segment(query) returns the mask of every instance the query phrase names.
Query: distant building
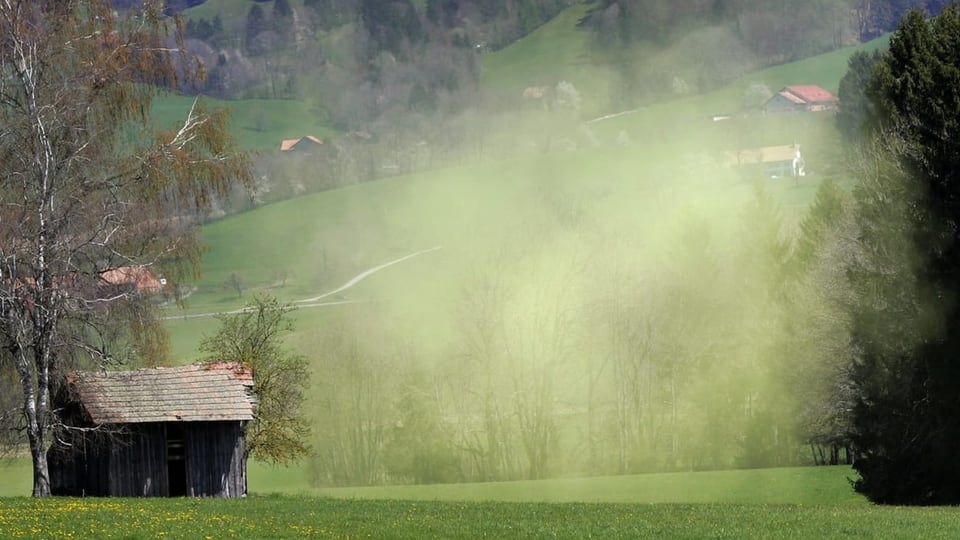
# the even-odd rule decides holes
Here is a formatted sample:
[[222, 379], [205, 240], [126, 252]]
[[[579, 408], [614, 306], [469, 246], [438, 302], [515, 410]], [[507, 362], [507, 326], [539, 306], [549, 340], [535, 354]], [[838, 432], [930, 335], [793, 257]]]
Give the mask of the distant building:
[[724, 161], [727, 166], [751, 169], [760, 169], [761, 173], [772, 178], [787, 177], [797, 177], [806, 176], [805, 163], [798, 144], [786, 145], [745, 149], [734, 152], [728, 152], [725, 156]]
[[838, 98], [828, 91], [816, 85], [795, 85], [793, 86], [786, 86], [770, 98], [763, 106], [764, 112], [812, 112], [833, 110], [837, 107]]
[[310, 152], [324, 145], [324, 141], [317, 137], [310, 135], [294, 139], [284, 139], [281, 141], [280, 150], [282, 152]]
[[75, 372], [68, 377], [68, 383], [56, 398], [69, 424], [85, 430], [64, 430], [48, 451], [51, 488], [54, 495], [87, 496], [173, 496], [232, 497], [245, 496], [247, 489], [245, 450], [246, 423], [254, 419], [255, 404], [252, 372], [235, 362], [110, 372]]
[[546, 86], [531, 86], [523, 89], [522, 94], [523, 99], [529, 99], [538, 100], [542, 99], [546, 96], [550, 89], [550, 87]]
[[147, 266], [141, 265], [137, 266], [124, 266], [105, 271], [100, 274], [100, 280], [103, 287], [113, 288], [122, 293], [131, 292], [142, 294], [152, 294], [159, 293], [167, 283], [165, 279], [156, 277]]

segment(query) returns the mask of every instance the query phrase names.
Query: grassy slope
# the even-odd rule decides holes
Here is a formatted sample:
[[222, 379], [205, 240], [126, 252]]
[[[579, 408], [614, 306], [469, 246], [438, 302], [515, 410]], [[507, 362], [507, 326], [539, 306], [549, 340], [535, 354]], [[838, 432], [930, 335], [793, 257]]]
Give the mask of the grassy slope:
[[[510, 227], [526, 227], [527, 199], [547, 181], [570, 187], [566, 196], [597, 210], [604, 221], [625, 220], [628, 227], [644, 226], [631, 217], [633, 201], [650, 194], [650, 186], [636, 178], [665, 176], [666, 164], [655, 162], [698, 152], [717, 160], [718, 150], [802, 142], [810, 169], [814, 171], [836, 151], [836, 135], [830, 115], [775, 115], [716, 123], [707, 121], [707, 111], [731, 110], [750, 81], [761, 80], [771, 86], [799, 82], [816, 82], [835, 89], [852, 48], [758, 72], [709, 94], [666, 103], [590, 125], [599, 139], [608, 141], [621, 131], [629, 131], [635, 144], [626, 148], [588, 150], [566, 155], [540, 155], [516, 161], [428, 172], [406, 177], [397, 177], [294, 199], [221, 220], [205, 228], [204, 236], [211, 249], [205, 260], [203, 277], [188, 304], [190, 313], [235, 309], [246, 300], [219, 286], [233, 271], [241, 274], [252, 292], [263, 289], [290, 302], [332, 290], [363, 270], [416, 251], [440, 245], [445, 249], [428, 257], [432, 266], [418, 276], [414, 260], [369, 278], [344, 296], [348, 299], [369, 299], [374, 291], [391, 291], [393, 282], [405, 291], [410, 280], [432, 279], [444, 283], [441, 271], [453, 272], [464, 267], [467, 258], [493, 247]], [[519, 50], [536, 57], [547, 72], [558, 73], [577, 63], [576, 24], [584, 6], [577, 6], [515, 46], [485, 56], [485, 81], [505, 88], [527, 71], [515, 69]], [[796, 220], [812, 197], [820, 175], [798, 182], [768, 183], [768, 187], [789, 210], [788, 220]], [[194, 358], [200, 335], [214, 331], [215, 323], [208, 320], [171, 321], [175, 354], [181, 359]], [[750, 196], [749, 185], [735, 185], [721, 196]], [[290, 274], [286, 288], [275, 287], [278, 269]], [[548, 45], [550, 36], [566, 44], [554, 55]], [[323, 316], [311, 313], [304, 329], [306, 333]], [[292, 108], [287, 117], [294, 123], [299, 117], [293, 102], [281, 102]], [[883, 42], [872, 42], [862, 48], [874, 48]], [[713, 192], [703, 189], [698, 195], [708, 197]]]
[[[750, 85], [756, 82], [765, 84], [774, 92], [787, 85], [802, 84], [816, 84], [836, 93], [840, 80], [846, 72], [848, 59], [852, 53], [859, 50], [870, 51], [886, 45], [888, 38], [881, 38], [859, 46], [850, 47], [791, 63], [772, 67], [749, 74], [711, 92], [661, 103], [626, 114], [591, 124], [594, 130], [609, 137], [623, 130], [639, 138], [683, 137], [692, 124], [704, 124], [711, 115], [737, 113], [744, 93]], [[809, 123], [809, 119], [825, 115], [773, 115], [774, 118], [760, 119], [753, 117], [745, 121], [752, 125], [774, 123], [779, 121]], [[710, 128], [716, 131], [727, 129], [725, 122], [719, 122], [717, 126]], [[662, 126], [670, 126], [665, 132]]]
[[[385, 499], [459, 501], [546, 502], [591, 502], [647, 504], [662, 503], [801, 504], [849, 505], [865, 503], [864, 499], [850, 489], [846, 479], [856, 474], [847, 467], [818, 467], [651, 474], [624, 476], [485, 483], [337, 488], [312, 488], [306, 480], [305, 470], [295, 467], [286, 468], [251, 462], [249, 466], [249, 490], [256, 494], [301, 494], [342, 499]], [[0, 460], [0, 498], [29, 494], [31, 481], [29, 460], [25, 458]]]
[[605, 98], [609, 93], [607, 86], [611, 75], [609, 70], [590, 61], [587, 41], [588, 33], [576, 25], [586, 14], [591, 5], [581, 3], [570, 7], [529, 35], [503, 49], [483, 56], [481, 82], [485, 89], [519, 96], [523, 88], [531, 86], [554, 85], [563, 80], [570, 82], [579, 90], [586, 101], [583, 106], [588, 109], [601, 107], [599, 103], [591, 103], [591, 98]]
[[[245, 20], [251, 6], [258, 4], [253, 0], [207, 0], [202, 4], [183, 11], [183, 16], [192, 19], [197, 19], [204, 18], [211, 20], [216, 16], [220, 16], [224, 23], [225, 27], [242, 24]], [[269, 17], [272, 3], [266, 3], [261, 2], [259, 3]]]
[[563, 478], [550, 480], [404, 486], [383, 486], [336, 488], [311, 488], [295, 468], [287, 469], [256, 465], [250, 471], [251, 489], [258, 493], [306, 494], [344, 499], [384, 499], [462, 501], [571, 502], [638, 503], [642, 504], [669, 503], [788, 504], [828, 504], [835, 505], [862, 504], [866, 501], [850, 489], [847, 479], [856, 475], [846, 466], [714, 471], [689, 473], [668, 473], [586, 478]]
[[[302, 102], [293, 100], [270, 100], [260, 99], [238, 100], [221, 100], [205, 98], [205, 102], [209, 108], [228, 108], [231, 112], [231, 130], [240, 149], [270, 152], [278, 151], [282, 139], [313, 135], [323, 138], [337, 133], [334, 129], [324, 125], [319, 120], [318, 113], [308, 105]], [[185, 96], [165, 96], [156, 100], [154, 107], [154, 115], [163, 126], [168, 127], [174, 126], [185, 117], [195, 98]]]

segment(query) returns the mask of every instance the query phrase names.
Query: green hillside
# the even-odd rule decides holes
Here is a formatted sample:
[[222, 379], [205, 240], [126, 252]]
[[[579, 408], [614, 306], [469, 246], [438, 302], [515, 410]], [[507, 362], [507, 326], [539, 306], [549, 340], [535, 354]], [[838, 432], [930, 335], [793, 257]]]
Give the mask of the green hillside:
[[[728, 122], [709, 122], [710, 111], [727, 111], [738, 103], [743, 89], [753, 81], [762, 81], [774, 88], [788, 83], [813, 82], [835, 89], [852, 48], [757, 72], [713, 93], [670, 102], [588, 125], [606, 142], [625, 129], [638, 141], [634, 147], [622, 149], [592, 149], [573, 154], [554, 154], [522, 158], [508, 162], [441, 170], [381, 180], [285, 201], [216, 222], [203, 231], [211, 249], [199, 287], [215, 287], [232, 272], [242, 272], [252, 288], [272, 285], [279, 271], [288, 270], [294, 276], [280, 293], [291, 298], [331, 288], [363, 268], [431, 246], [457, 244], [465, 233], [477, 241], [474, 231], [522, 218], [523, 202], [511, 202], [540, 182], [551, 182], [571, 189], [570, 200], [581, 200], [580, 192], [595, 193], [604, 189], [623, 189], [632, 196], [641, 196], [653, 183], [627, 183], [616, 178], [644, 170], [669, 169], [701, 152], [706, 159], [718, 159], [719, 151], [756, 146], [824, 141], [835, 147], [831, 115], [795, 115], [741, 118]], [[307, 128], [301, 103], [258, 101], [246, 103], [234, 123], [243, 130], [250, 125], [256, 106], [275, 107], [273, 136], [256, 135], [264, 140]], [[810, 200], [817, 178], [790, 185], [769, 184], [787, 206], [802, 205]], [[180, 98], [162, 105], [173, 113], [184, 110], [188, 102]], [[512, 48], [491, 54], [491, 67], [514, 54]], [[191, 302], [191, 309], [203, 307], [207, 302], [202, 295]], [[514, 76], [503, 70], [490, 76], [509, 81]], [[738, 184], [734, 192], [749, 194], [750, 187]], [[514, 113], [520, 126], [527, 117], [520, 112]], [[862, 48], [875, 48], [883, 43], [873, 41]], [[571, 17], [565, 23], [572, 25], [577, 17]]]
[[[225, 108], [231, 112], [230, 128], [239, 149], [255, 151], [274, 152], [278, 150], [282, 139], [295, 138], [312, 135], [324, 138], [336, 134], [336, 130], [321, 122], [321, 113], [304, 102], [293, 100], [250, 99], [246, 100], [223, 100], [203, 98], [210, 109]], [[194, 100], [194, 97], [169, 95], [158, 98], [154, 104], [153, 114], [162, 125], [171, 127], [184, 118]]]
[[520, 96], [524, 87], [552, 85], [564, 80], [572, 83], [588, 101], [583, 105], [590, 110], [600, 108], [610, 92], [608, 88], [612, 75], [610, 70], [591, 61], [589, 54], [587, 32], [576, 25], [591, 8], [591, 4], [579, 3], [565, 10], [559, 15], [530, 34], [503, 49], [483, 55], [482, 86], [489, 91]]
[[[815, 84], [836, 93], [840, 81], [847, 69], [847, 59], [856, 51], [870, 51], [886, 46], [889, 37], [885, 37], [858, 46], [846, 48], [802, 60], [757, 71], [742, 77], [725, 86], [704, 94], [676, 99], [617, 116], [592, 124], [596, 130], [609, 134], [624, 130], [641, 133], [655, 131], [657, 139], [664, 137], [663, 126], [669, 126], [677, 131], [676, 137], [684, 137], [690, 130], [690, 122], [704, 123], [714, 114], [739, 114], [744, 94], [751, 84], [762, 83], [774, 92], [787, 85], [806, 84]], [[754, 126], [759, 122], [810, 123], [809, 118], [797, 118], [798, 114], [770, 119], [749, 118], [744, 121]]]

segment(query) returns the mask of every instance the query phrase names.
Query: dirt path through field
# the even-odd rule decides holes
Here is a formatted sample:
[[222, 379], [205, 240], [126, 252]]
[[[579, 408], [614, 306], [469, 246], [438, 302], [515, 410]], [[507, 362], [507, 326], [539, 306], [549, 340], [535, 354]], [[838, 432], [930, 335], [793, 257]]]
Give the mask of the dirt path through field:
[[435, 247], [413, 253], [400, 258], [369, 269], [352, 278], [342, 286], [336, 289], [315, 297], [294, 301], [293, 304], [305, 304], [314, 303], [324, 298], [334, 295], [352, 287], [367, 277], [373, 274], [389, 267], [400, 263], [417, 256], [441, 249], [440, 245]]
[[[331, 301], [324, 301], [322, 299], [335, 295], [353, 287], [368, 277], [380, 271], [418, 256], [439, 250], [443, 246], [436, 246], [431, 248], [419, 251], [368, 269], [358, 274], [336, 289], [330, 291], [317, 296], [293, 301], [292, 304], [302, 308], [310, 308], [363, 302], [359, 300], [348, 300], [339, 298]], [[234, 310], [214, 312], [174, 315], [164, 316], [161, 320], [189, 319], [211, 317], [219, 315], [241, 313], [248, 308], [239, 308]]]

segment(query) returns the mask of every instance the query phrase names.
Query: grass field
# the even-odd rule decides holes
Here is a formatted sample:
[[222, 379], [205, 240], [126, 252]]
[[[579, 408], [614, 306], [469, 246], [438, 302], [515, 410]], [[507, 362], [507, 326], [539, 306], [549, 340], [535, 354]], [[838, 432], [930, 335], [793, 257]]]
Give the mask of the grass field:
[[866, 506], [840, 506], [684, 504], [658, 505], [570, 503], [471, 503], [395, 501], [358, 501], [297, 497], [253, 497], [242, 500], [138, 499], [0, 499], [0, 526], [6, 538], [414, 538], [871, 538], [954, 538], [959, 532], [955, 510], [946, 508], [882, 508]]
[[583, 109], [591, 112], [601, 110], [610, 93], [609, 88], [613, 74], [610, 69], [591, 61], [588, 48], [588, 32], [576, 26], [591, 8], [591, 4], [581, 3], [570, 7], [530, 34], [501, 50], [486, 54], [482, 58], [481, 82], [485, 89], [510, 95], [520, 96], [524, 87], [556, 85], [560, 81], [568, 81], [576, 87], [584, 99]]
[[846, 480], [851, 472], [848, 467], [831, 467], [664, 474], [532, 482], [312, 490], [297, 494], [296, 470], [251, 465], [251, 497], [239, 500], [165, 499], [33, 499], [9, 496], [10, 464], [0, 467], [0, 536], [7, 538], [292, 538], [309, 537], [342, 538], [556, 538], [951, 538], [960, 533], [960, 521], [954, 508], [909, 508], [872, 506], [852, 492]]

